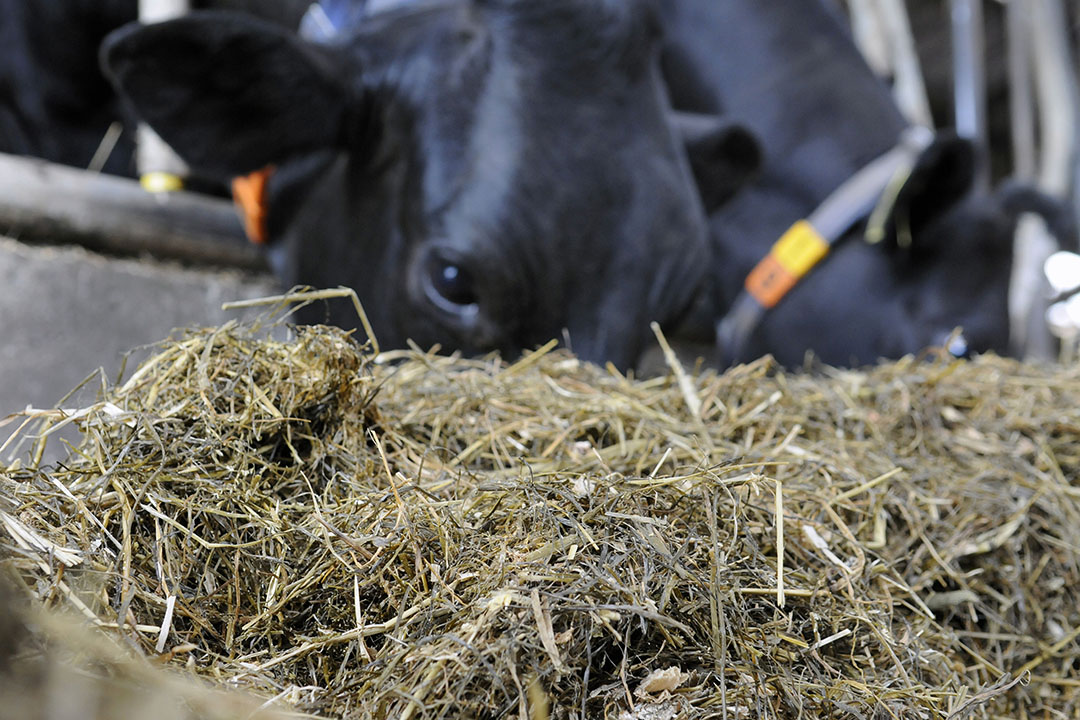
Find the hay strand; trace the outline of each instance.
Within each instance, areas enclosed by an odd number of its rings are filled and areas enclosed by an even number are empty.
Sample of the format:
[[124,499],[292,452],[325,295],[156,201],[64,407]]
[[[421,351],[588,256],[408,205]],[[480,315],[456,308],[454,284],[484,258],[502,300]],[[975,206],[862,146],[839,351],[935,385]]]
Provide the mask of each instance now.
[[974,362],[906,359],[865,372],[785,373],[767,359],[727,371],[636,380],[580,362],[550,345],[511,364],[406,351],[375,356],[345,332],[301,327],[284,340],[278,327],[235,323],[175,337],[96,404],[65,415],[39,415],[19,434],[40,437],[66,417],[83,437],[63,463],[44,468],[35,451],[0,470],[0,551],[3,565],[42,609],[71,611],[167,668],[261,696],[255,703],[325,717],[743,718],[750,717],[980,718],[1074,716],[1080,704],[1080,491],[1080,369],[1029,366],[987,356]]

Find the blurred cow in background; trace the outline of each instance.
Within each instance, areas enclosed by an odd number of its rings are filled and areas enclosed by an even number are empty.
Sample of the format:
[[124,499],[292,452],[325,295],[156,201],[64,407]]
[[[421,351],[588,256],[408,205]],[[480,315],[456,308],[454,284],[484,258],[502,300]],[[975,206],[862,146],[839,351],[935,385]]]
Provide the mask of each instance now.
[[[871,72],[834,8],[819,0],[682,0],[656,3],[665,27],[665,75],[676,110],[733,119],[751,129],[760,139],[765,156],[761,176],[711,215],[713,263],[720,348],[724,362],[742,361],[771,352],[785,365],[799,365],[808,351],[827,364],[864,364],[945,343],[958,326],[965,332],[953,345],[955,352],[1009,350],[1008,292],[1014,230],[1021,211],[1041,212],[1071,241],[1068,213],[1032,189],[1010,184],[991,194],[975,189],[976,157],[970,142],[946,135],[921,140],[869,194],[858,189],[863,171],[904,144],[906,122],[884,83]],[[796,222],[821,214],[831,226],[827,237],[805,223]],[[787,292],[776,289],[807,271]],[[692,165],[712,162],[690,155]],[[877,243],[863,241],[868,230]]]
[[[87,167],[111,124],[122,117],[119,100],[95,62],[98,46],[107,33],[137,16],[137,0],[101,0],[30,2],[23,0],[0,0],[0,128],[0,152],[30,155],[73,166]],[[105,163],[104,169],[115,173],[132,172],[127,166],[133,150],[131,138],[124,138],[118,152]]]
[[[98,157],[98,169],[115,174],[130,175],[134,174],[132,121],[98,65],[98,51],[106,34],[138,18],[138,0],[0,0],[0,152],[33,156],[76,167],[88,168],[114,124],[127,122],[129,131],[110,138],[116,147]],[[294,28],[298,26],[311,0],[195,0],[194,7],[212,7],[241,11]]]

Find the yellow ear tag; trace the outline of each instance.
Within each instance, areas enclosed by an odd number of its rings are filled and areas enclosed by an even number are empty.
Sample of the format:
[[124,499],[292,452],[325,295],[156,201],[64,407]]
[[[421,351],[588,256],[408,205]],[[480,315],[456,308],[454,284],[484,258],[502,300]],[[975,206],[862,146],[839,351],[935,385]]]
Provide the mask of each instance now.
[[152,193],[173,192],[183,189],[183,182],[182,178],[175,174],[164,172],[151,172],[141,175],[140,179],[140,183],[144,190]]
[[745,288],[764,308],[772,308],[785,296],[798,281],[829,252],[829,244],[807,220],[799,220],[773,246],[768,255],[760,261],[746,278]]

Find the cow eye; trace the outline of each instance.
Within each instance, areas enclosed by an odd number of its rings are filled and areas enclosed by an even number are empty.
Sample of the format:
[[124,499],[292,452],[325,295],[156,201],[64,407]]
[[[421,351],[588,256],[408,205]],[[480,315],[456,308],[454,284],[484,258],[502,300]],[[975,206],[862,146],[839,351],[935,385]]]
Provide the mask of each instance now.
[[435,305],[448,312],[460,313],[477,308],[478,300],[471,273],[462,264],[435,254],[428,260],[426,270],[426,295]]

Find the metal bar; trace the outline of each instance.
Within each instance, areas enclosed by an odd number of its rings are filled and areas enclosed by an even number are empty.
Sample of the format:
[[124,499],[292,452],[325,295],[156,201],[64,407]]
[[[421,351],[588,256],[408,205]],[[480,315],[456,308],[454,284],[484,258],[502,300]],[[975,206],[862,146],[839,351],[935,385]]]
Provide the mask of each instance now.
[[958,134],[971,140],[976,145],[979,161],[978,183],[984,188],[989,185],[986,114],[986,88],[984,22],[982,0],[950,0],[953,48],[955,104],[955,126]]
[[1013,159],[1013,173],[1018,179],[1029,180],[1034,179],[1036,172],[1035,120],[1031,62],[1032,42],[1032,28],[1031,7],[1028,2],[1009,2],[1006,6],[1007,40],[1011,139]]
[[92,173],[40,160],[0,154],[0,234],[37,242],[58,243],[77,243],[89,248],[114,254],[137,255],[148,253],[160,257],[207,265],[226,266],[265,271],[265,261],[260,251],[245,240],[241,223],[230,201],[184,192],[155,195],[144,192],[134,180]]
[[879,9],[884,25],[889,31],[894,70],[894,94],[901,109],[910,122],[927,127],[933,127],[933,121],[926,89],[906,7],[903,0],[879,0]]
[[[182,186],[182,179],[189,173],[186,164],[147,124],[140,124],[137,129],[136,140],[136,167],[145,189],[155,192],[178,189]],[[189,0],[139,0],[139,20],[144,23],[158,22],[181,16],[187,13],[190,8]],[[184,58],[176,58],[175,62],[184,62]]]
[[893,58],[890,52],[888,34],[883,25],[879,5],[873,0],[848,0],[848,4],[852,33],[857,46],[874,73],[880,77],[890,77],[894,71]]
[[[1022,0],[1028,7],[1031,19],[1028,37],[1030,44],[1034,83],[1038,109],[1039,145],[1036,176],[1040,188],[1051,195],[1067,197],[1072,190],[1076,154],[1077,94],[1077,79],[1069,40],[1065,9],[1061,0]],[[1041,221],[1034,218],[1023,218],[1016,236],[1009,302],[1013,350],[1024,357],[1048,359],[1054,357],[1054,343],[1045,321],[1047,283],[1043,270],[1046,259],[1057,249],[1057,243],[1046,231]]]

